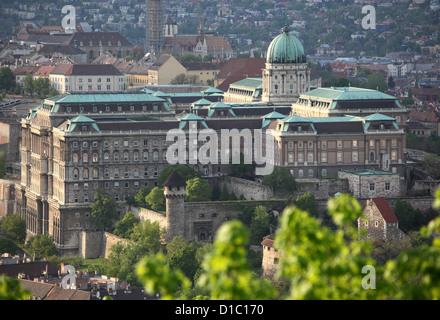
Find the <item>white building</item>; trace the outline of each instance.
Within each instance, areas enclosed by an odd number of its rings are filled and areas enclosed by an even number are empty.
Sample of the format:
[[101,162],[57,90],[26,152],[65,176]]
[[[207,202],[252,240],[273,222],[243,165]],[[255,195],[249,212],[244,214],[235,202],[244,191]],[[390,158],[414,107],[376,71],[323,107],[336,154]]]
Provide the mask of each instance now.
[[79,65],[69,64],[60,64],[48,75],[51,83],[51,87],[61,93],[72,92],[104,92],[125,91],[125,76],[117,70],[113,65],[97,65],[83,64]]

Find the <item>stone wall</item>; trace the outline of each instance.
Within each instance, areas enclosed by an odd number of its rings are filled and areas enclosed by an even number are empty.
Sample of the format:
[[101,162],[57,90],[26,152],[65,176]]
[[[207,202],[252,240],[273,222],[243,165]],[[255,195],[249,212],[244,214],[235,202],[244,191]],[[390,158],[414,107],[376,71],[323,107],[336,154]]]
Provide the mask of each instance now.
[[166,229],[166,216],[162,214],[155,211],[144,208],[135,207],[131,207],[131,212],[142,221],[144,221],[148,220],[153,223],[155,222],[159,222],[159,226]]
[[186,203],[185,204],[184,216],[182,217],[184,221],[184,237],[189,240],[200,241],[212,241],[217,231],[224,222],[237,218],[240,213],[242,213],[245,207],[255,207],[260,205],[265,207],[269,210],[274,210],[280,212],[285,208],[285,200],[259,200],[257,201],[230,201]]
[[222,190],[224,182],[229,192],[233,192],[238,199],[242,194],[246,200],[268,200],[274,198],[274,193],[272,187],[265,186],[260,183],[253,181],[234,177],[228,176],[224,176],[219,182],[220,184],[219,186]]
[[315,199],[327,199],[332,196],[339,192],[346,193],[350,192],[348,182],[346,179],[298,179],[296,182],[297,187],[297,191],[294,196],[295,198],[304,194],[305,193],[309,193],[315,197]]
[[440,184],[440,180],[415,180],[413,185],[412,188],[408,192],[409,195],[418,195],[422,194],[434,196],[435,195],[435,191],[439,188]]
[[119,242],[123,243],[127,243],[127,240],[110,233],[102,231],[91,231],[83,230],[80,234],[79,244],[79,248],[78,252],[80,256],[84,259],[92,259],[97,258],[101,256],[106,258],[109,256],[111,247]]

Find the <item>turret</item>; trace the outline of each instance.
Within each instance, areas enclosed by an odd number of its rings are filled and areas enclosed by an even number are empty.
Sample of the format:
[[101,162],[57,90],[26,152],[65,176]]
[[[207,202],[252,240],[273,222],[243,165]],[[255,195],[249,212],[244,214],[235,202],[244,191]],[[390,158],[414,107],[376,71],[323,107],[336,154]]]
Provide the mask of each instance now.
[[185,237],[184,223],[185,221],[184,217],[185,215],[184,201],[186,194],[186,183],[184,179],[176,172],[178,171],[174,171],[168,178],[163,185],[164,189],[164,193],[166,200],[166,211],[167,231],[167,235],[166,237],[168,241],[171,241],[174,237],[179,235]]

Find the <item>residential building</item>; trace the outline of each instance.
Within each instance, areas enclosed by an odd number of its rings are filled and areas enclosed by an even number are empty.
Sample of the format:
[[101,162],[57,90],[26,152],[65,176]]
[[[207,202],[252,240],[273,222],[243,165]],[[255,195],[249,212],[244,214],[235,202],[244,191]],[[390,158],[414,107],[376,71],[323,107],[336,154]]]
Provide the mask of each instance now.
[[148,75],[149,69],[147,66],[141,65],[135,65],[133,64],[124,70],[123,72],[126,78],[126,80],[127,88],[132,87],[146,86],[148,83]]
[[366,205],[363,211],[364,218],[358,218],[358,228],[361,239],[367,239],[383,241],[394,241],[403,239],[408,236],[404,232],[399,229],[399,221],[394,212],[384,197],[377,197],[367,200]]
[[123,74],[116,69],[113,65],[71,64],[58,64],[55,68],[49,75],[52,88],[61,93],[70,92],[100,92],[125,91],[125,78]]
[[[190,54],[202,58],[209,56],[224,62],[232,58],[236,57],[236,52],[229,42],[226,37],[212,34],[204,31],[201,23],[198,34],[190,35],[181,35],[173,33],[168,34],[164,39],[165,42],[163,51],[171,54],[177,57],[181,56],[185,54]],[[167,31],[173,28],[172,26],[167,26]]]
[[214,86],[222,91],[227,92],[230,84],[247,78],[257,78],[262,77],[262,69],[264,69],[266,60],[265,58],[231,58],[224,64],[220,71],[214,79]]
[[398,197],[401,195],[400,188],[400,178],[399,174],[393,172],[375,169],[356,169],[352,170],[342,170],[338,172],[338,177],[341,179],[348,179],[349,188],[355,198],[362,199],[376,197],[388,197],[386,198]]
[[190,78],[197,77],[197,81],[193,84],[208,85],[212,86],[214,83],[214,79],[220,71],[223,64],[218,63],[206,62],[180,62],[186,68],[187,72],[187,76]]
[[182,74],[187,75],[187,70],[176,58],[169,54],[162,54],[153,65],[149,67],[148,78],[148,85],[166,85],[170,84],[173,79],[178,75]]
[[87,54],[87,63],[90,63],[102,53],[107,51],[119,58],[129,56],[133,49],[133,45],[118,32],[75,32],[65,43],[65,45],[72,46],[80,49]]

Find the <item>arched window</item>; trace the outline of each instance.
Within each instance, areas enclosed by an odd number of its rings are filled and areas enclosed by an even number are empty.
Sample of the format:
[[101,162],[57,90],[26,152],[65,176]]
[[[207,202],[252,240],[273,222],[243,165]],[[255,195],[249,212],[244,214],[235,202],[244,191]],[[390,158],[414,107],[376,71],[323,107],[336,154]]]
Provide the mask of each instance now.
[[88,153],[83,153],[83,163],[88,163]]
[[89,170],[86,168],[84,168],[83,173],[83,179],[88,179],[89,177]]
[[159,152],[155,151],[153,153],[153,161],[158,161],[158,153]]
[[370,153],[369,160],[371,161],[375,161],[375,155],[374,151],[371,151]]
[[74,179],[78,179],[79,177],[79,170],[76,168],[74,168],[73,171],[73,177]]
[[73,163],[78,163],[79,159],[78,158],[78,153],[73,153]]
[[98,162],[98,154],[97,153],[93,153],[93,156],[92,160],[94,163]]
[[93,178],[95,179],[99,178],[99,170],[98,168],[94,168],[93,171]]
[[107,153],[104,153],[104,162],[108,162],[109,160],[109,153],[105,152]]

